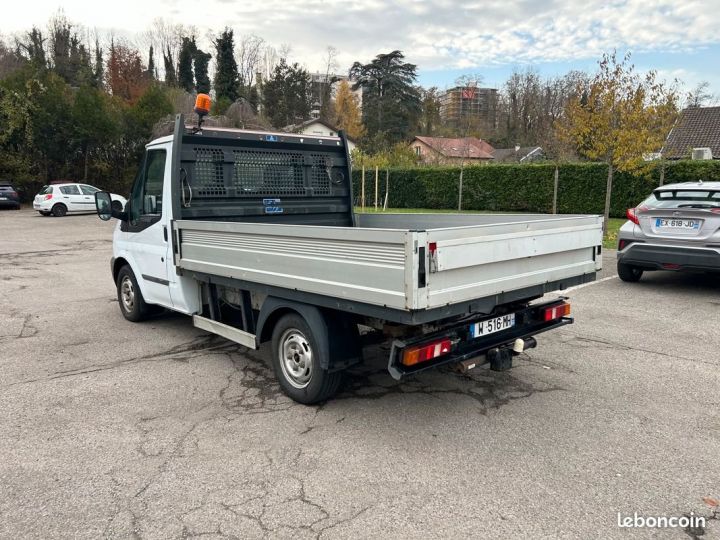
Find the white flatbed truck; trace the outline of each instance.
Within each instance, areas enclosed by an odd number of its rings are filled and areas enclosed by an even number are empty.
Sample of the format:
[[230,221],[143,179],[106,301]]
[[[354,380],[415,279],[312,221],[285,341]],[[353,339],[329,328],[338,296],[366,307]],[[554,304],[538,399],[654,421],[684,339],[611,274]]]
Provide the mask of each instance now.
[[447,363],[489,363],[493,369],[509,369],[513,355],[536,345],[535,335],[573,322],[565,297],[537,302],[545,293],[592,281],[601,267],[602,220],[599,216],[573,215],[429,214],[355,214],[350,163],[345,136],[327,137],[186,126],[182,115],[177,116],[173,134],[150,141],[125,210],[112,209],[105,191],[95,197],[101,219],[117,218],[111,268],[121,310],[126,319],[139,322],[160,306],[192,316],[194,325],[253,349],[272,341],[272,364],[283,391],[296,401],[307,404],[329,399],[337,390],[343,370],[363,360],[359,326],[389,344],[388,370],[395,379]]

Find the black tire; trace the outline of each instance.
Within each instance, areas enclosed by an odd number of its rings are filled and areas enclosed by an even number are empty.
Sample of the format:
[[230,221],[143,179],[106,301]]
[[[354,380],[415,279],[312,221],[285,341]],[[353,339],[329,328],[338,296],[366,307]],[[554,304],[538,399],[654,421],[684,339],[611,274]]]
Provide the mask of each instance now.
[[128,320],[132,322],[139,322],[148,318],[152,311],[153,307],[145,302],[135,276],[131,268],[127,264],[119,270],[116,285],[118,300],[122,314]]
[[116,200],[111,202],[111,206],[112,210],[119,213],[123,211],[123,207],[121,202]]
[[58,203],[53,206],[51,211],[54,217],[64,217],[67,213],[67,208],[64,204],[60,203]]
[[[320,356],[328,351],[327,342],[320,347],[317,339],[310,327],[302,317],[296,314],[289,314],[282,317],[274,327],[272,337],[272,365],[279,383],[285,394],[296,402],[308,405],[327,400],[337,392],[342,378],[342,372],[329,372],[320,366],[329,359]],[[287,355],[292,351],[296,351],[292,358]]]
[[617,269],[618,275],[620,279],[626,282],[638,282],[641,278],[643,274],[643,269],[630,265],[619,262],[617,264]]

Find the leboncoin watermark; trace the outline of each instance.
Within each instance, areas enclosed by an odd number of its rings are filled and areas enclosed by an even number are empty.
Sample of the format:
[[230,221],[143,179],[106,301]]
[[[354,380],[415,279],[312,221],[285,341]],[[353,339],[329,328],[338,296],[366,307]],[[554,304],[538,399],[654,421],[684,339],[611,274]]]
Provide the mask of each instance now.
[[704,528],[706,525],[706,518],[702,516],[696,516],[692,511],[688,515],[676,516],[647,516],[639,515],[636,511],[632,516],[628,515],[624,516],[618,511],[617,518],[617,526],[623,528],[696,528]]

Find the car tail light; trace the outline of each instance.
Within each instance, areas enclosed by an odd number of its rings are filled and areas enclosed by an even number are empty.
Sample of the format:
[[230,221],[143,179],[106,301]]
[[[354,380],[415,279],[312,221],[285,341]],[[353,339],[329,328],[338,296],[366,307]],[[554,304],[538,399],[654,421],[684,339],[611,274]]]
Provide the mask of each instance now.
[[720,208],[712,208],[710,211],[713,213],[718,214],[720,214]]
[[15,197],[13,196],[17,196],[17,192],[13,191],[11,191],[10,190],[9,195]]
[[639,225],[639,221],[637,216],[636,214],[636,210],[635,208],[631,208],[626,210],[626,218],[635,224]]
[[543,309],[543,317],[545,322],[568,316],[571,312],[571,307],[569,303],[564,302],[553,306]]
[[44,200],[51,200],[53,196],[52,194],[46,194],[44,198]]
[[401,359],[401,363],[406,366],[412,366],[427,361],[431,360],[450,353],[453,342],[449,339],[443,339],[431,343],[413,347],[406,348],[402,353]]

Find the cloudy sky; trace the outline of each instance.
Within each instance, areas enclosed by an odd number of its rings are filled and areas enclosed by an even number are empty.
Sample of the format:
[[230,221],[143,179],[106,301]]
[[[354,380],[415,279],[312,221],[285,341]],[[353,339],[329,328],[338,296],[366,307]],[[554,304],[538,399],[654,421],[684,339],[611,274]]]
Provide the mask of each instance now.
[[162,17],[174,22],[196,26],[203,37],[228,25],[240,34],[254,33],[273,45],[290,44],[292,58],[312,69],[320,69],[322,56],[328,44],[338,48],[340,65],[345,69],[355,60],[365,61],[381,51],[400,49],[419,67],[421,84],[445,87],[463,73],[481,73],[487,85],[499,85],[514,67],[534,66],[544,75],[562,74],[570,69],[593,70],[602,51],[632,51],[635,65],[642,70],[654,69],[667,78],[680,78],[689,88],[704,80],[710,81],[712,93],[720,94],[720,0],[478,0],[474,1],[434,0],[241,0],[124,0],[110,3],[79,0],[27,0],[13,3],[12,15],[0,19],[0,32],[6,37],[35,25],[43,27],[61,5],[68,18],[89,28],[131,37],[147,29],[155,18]]

